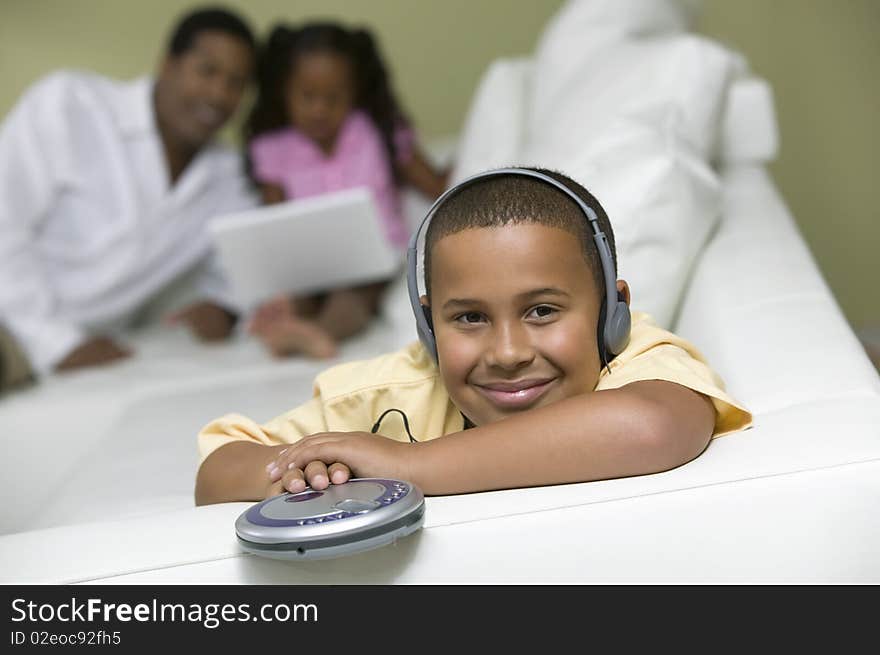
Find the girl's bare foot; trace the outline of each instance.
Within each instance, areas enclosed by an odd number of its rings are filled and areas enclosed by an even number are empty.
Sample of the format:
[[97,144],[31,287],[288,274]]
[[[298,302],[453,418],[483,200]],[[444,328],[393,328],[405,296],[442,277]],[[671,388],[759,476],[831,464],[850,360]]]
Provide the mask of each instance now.
[[271,326],[259,335],[273,354],[278,357],[282,357],[297,354],[304,354],[312,358],[321,359],[331,358],[336,355],[338,350],[336,342],[332,336],[314,322],[293,318],[289,318]]

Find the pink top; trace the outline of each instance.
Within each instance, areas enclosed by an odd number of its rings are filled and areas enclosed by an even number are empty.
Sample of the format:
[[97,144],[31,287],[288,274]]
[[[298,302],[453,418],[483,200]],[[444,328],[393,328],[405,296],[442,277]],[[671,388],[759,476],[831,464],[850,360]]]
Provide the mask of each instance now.
[[[288,199],[301,198],[365,185],[372,191],[390,243],[400,248],[405,248],[408,236],[387,152],[378,129],[366,113],[355,109],[348,116],[340,129],[333,152],[326,155],[316,143],[290,126],[257,136],[250,145],[250,154],[255,178],[260,182],[280,186]],[[400,126],[394,135],[398,161],[404,162],[413,155],[414,135],[408,126]]]

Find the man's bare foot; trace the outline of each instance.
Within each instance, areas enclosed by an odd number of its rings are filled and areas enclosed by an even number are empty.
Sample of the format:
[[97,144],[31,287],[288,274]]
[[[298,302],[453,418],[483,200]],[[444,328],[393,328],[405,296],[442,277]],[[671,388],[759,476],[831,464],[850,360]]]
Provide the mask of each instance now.
[[333,357],[339,352],[334,338],[314,322],[297,319],[287,319],[272,326],[271,329],[265,330],[259,336],[275,356],[283,357],[295,354],[301,354],[318,359],[324,359]]

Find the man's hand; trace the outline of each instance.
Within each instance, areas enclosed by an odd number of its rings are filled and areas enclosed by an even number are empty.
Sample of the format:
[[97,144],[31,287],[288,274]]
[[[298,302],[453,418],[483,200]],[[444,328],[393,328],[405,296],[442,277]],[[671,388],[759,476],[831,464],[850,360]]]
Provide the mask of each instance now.
[[399,442],[380,435],[363,432],[332,432],[311,435],[286,448],[266,467],[269,485],[267,497],[286,491],[297,493],[303,491],[307,485],[317,490],[325,489],[331,484],[341,484],[353,477],[387,477],[397,479],[411,480],[412,470],[411,461],[414,450],[411,444]]
[[78,346],[72,351],[59,363],[55,367],[55,371],[63,371],[105,364],[129,357],[132,351],[117,344],[107,337],[97,336],[89,339]]
[[222,340],[228,338],[231,333],[237,318],[234,314],[214,303],[207,301],[202,301],[189,306],[175,313],[168,317],[169,324],[186,324],[200,340],[209,342]]

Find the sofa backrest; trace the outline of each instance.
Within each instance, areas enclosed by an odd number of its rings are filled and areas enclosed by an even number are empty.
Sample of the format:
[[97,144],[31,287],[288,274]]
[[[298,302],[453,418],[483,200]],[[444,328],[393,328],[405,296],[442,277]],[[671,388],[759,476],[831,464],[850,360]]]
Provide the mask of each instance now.
[[776,123],[768,84],[750,74],[744,57],[688,30],[694,16],[689,5],[669,0],[578,0],[567,3],[547,25],[532,56],[495,60],[480,81],[462,131],[452,182],[488,168],[513,165],[540,166],[558,170],[581,182],[601,201],[613,223],[617,245],[619,276],[631,282],[634,307],[652,314],[659,324],[671,328],[696,259],[717,226],[721,214],[722,190],[716,169],[726,161],[771,161],[777,150]]

